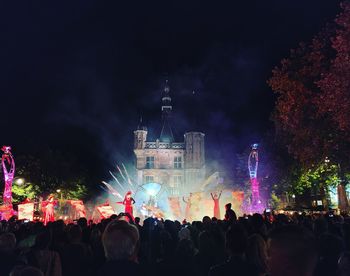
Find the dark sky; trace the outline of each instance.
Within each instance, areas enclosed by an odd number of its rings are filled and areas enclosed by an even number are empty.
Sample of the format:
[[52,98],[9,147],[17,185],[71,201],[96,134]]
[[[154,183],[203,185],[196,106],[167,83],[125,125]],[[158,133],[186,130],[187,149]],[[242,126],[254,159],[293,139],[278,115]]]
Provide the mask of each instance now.
[[48,147],[77,155],[83,165],[89,168],[93,178],[100,178],[117,162],[126,162],[132,158],[133,129],[137,126],[141,114],[153,137],[159,133],[161,91],[164,80],[168,75],[174,104],[174,129],[179,134],[195,128],[206,133],[207,152],[210,159],[229,164],[233,153],[241,151],[252,142],[257,141],[272,127],[269,117],[274,103],[273,95],[266,83],[273,67],[301,41],[307,41],[339,12],[339,0],[210,1],[82,1],[1,1],[0,8],[0,86],[2,102],[0,125],[1,143],[13,145],[15,154],[34,153]]

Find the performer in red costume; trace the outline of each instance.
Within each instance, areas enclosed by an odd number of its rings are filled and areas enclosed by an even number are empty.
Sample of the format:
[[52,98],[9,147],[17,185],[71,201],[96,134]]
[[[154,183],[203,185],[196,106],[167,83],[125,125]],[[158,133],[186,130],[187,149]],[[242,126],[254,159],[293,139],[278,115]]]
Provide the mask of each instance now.
[[213,195],[211,192],[211,196],[214,202],[214,217],[218,219],[222,218],[221,217],[220,212],[220,207],[219,202],[221,195],[222,191],[221,190],[219,194],[216,193],[216,191]]
[[134,220],[133,213],[133,204],[135,204],[135,200],[131,197],[132,192],[130,191],[128,191],[124,198],[125,199],[121,202],[117,202],[123,204],[125,207],[125,213],[128,213]]
[[53,195],[50,195],[47,200],[42,203],[42,207],[44,211],[44,225],[47,225],[48,222],[50,222],[54,221],[54,208],[57,204],[57,200],[54,200],[54,199]]
[[191,221],[192,217],[191,216],[192,198],[193,194],[191,193],[190,193],[186,201],[185,197],[183,197],[183,202],[186,203],[185,214],[185,218],[187,221]]

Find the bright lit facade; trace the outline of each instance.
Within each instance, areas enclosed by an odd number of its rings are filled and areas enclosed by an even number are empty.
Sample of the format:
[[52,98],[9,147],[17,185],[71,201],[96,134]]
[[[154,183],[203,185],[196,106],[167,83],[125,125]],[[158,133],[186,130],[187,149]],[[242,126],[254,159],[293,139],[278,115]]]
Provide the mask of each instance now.
[[200,132],[185,132],[183,141],[174,141],[170,123],[172,107],[168,84],[164,89],[162,100],[162,130],[159,137],[156,141],[147,141],[147,131],[146,127],[139,126],[134,132],[134,151],[136,158],[135,164],[136,168],[138,185],[155,182],[153,183],[158,183],[167,189],[169,195],[175,196],[179,196],[198,189],[205,179],[205,161],[204,134]]

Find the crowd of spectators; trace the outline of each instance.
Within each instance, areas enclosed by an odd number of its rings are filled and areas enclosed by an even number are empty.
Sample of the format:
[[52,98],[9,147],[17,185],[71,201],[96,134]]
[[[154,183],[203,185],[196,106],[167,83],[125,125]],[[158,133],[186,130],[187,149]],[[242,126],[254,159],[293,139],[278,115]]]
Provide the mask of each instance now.
[[180,275],[227,275],[314,276],[341,276],[350,275],[350,217],[324,214],[257,214],[237,218],[233,211],[229,211],[223,220],[203,216],[202,221],[185,222],[147,218],[141,225],[139,218],[129,221],[125,214],[115,215],[96,224],[81,218],[76,223],[66,224],[60,220],[50,223],[46,226],[39,222],[27,222],[12,220],[0,222],[0,275],[26,276],[43,275],[47,276],[96,275],[161,275],[165,276]]

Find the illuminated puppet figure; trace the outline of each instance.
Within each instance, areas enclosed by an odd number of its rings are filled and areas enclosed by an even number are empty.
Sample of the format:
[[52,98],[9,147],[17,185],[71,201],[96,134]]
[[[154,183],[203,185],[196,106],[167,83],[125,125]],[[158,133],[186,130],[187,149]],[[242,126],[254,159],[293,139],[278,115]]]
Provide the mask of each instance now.
[[131,197],[132,192],[130,191],[128,191],[124,198],[123,202],[118,202],[121,203],[125,206],[125,213],[128,213],[133,218],[134,218],[133,215],[133,205],[135,204],[135,200]]
[[257,176],[259,159],[258,158],[258,144],[255,144],[251,145],[251,152],[248,159],[248,166],[250,178],[252,195],[252,211],[258,211],[259,207],[261,207],[261,204],[259,190],[259,184]]
[[221,195],[222,191],[221,190],[219,194],[216,193],[216,191],[213,195],[211,192],[211,196],[214,202],[214,217],[218,219],[222,218],[221,217],[220,212],[220,207],[219,202]]
[[[5,185],[3,196],[3,202],[5,206],[9,206],[12,210],[12,184],[14,176],[15,170],[15,164],[14,159],[11,152],[11,147],[9,146],[4,146],[0,149],[3,151],[2,160],[2,166],[4,175]],[[9,166],[9,168],[6,167]]]
[[57,204],[57,200],[54,200],[54,199],[53,195],[50,195],[47,200],[42,202],[42,206],[44,213],[44,223],[46,226],[48,222],[50,222],[54,221],[54,209]]
[[148,212],[147,207],[145,203],[144,201],[140,209],[140,212],[143,218],[144,219],[148,217]]

